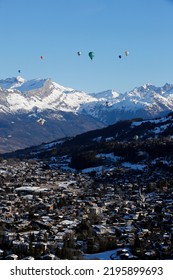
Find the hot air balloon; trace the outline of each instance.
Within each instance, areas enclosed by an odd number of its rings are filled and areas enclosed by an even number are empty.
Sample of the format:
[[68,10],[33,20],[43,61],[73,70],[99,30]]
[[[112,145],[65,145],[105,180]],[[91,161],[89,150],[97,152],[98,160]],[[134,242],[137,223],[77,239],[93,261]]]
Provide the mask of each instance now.
[[129,55],[129,51],[125,51],[125,55],[128,56]]
[[21,70],[18,70],[18,73],[21,73]]
[[43,56],[40,56],[40,59],[43,59]]
[[121,57],[123,56],[119,55],[119,59],[123,58]]
[[41,118],[36,121],[41,125],[44,125],[45,121],[46,120]]
[[81,54],[80,50],[79,52],[78,50],[77,55],[80,56]]
[[89,52],[88,54],[91,60],[93,59],[95,55],[94,52]]

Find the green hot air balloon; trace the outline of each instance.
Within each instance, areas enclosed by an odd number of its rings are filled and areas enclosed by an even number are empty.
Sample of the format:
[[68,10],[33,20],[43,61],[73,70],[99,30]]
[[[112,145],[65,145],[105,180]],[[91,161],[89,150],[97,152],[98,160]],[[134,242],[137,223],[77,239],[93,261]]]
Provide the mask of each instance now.
[[91,60],[94,58],[94,52],[89,52],[88,54]]

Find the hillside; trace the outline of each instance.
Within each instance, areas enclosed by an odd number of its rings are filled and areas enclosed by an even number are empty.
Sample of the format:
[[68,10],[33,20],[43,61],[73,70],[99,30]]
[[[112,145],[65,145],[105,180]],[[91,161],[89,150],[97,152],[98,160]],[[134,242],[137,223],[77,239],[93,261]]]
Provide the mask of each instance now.
[[[3,253],[2,259],[8,259],[10,254],[16,254],[19,260],[30,256],[36,259],[43,259],[51,257],[55,259],[74,259],[93,258],[89,254],[111,250],[109,259],[173,259],[172,232],[172,214],[173,202],[172,197],[173,187],[173,113],[165,117],[150,120],[134,119],[120,122],[102,129],[92,131],[73,137],[63,139],[3,155],[0,159],[0,190],[3,201],[2,209],[1,228],[9,238],[10,230],[14,233],[12,243],[10,238],[4,243],[0,243]],[[41,247],[35,248],[35,244],[48,242],[49,251]],[[28,246],[26,251],[22,250],[24,241]]]
[[115,124],[102,129],[99,129],[75,136],[76,137],[66,138],[26,149],[17,151],[13,153],[2,155],[6,157],[14,157],[26,159],[40,159],[46,162],[50,166],[66,170],[83,170],[87,168],[94,168],[93,170],[99,170],[116,168],[118,166],[132,164],[139,164],[135,167],[140,169],[147,168],[151,163],[156,164],[156,162],[163,162],[169,169],[173,169],[173,136],[173,114],[169,114],[168,116],[150,120],[134,119],[126,121],[121,121]]

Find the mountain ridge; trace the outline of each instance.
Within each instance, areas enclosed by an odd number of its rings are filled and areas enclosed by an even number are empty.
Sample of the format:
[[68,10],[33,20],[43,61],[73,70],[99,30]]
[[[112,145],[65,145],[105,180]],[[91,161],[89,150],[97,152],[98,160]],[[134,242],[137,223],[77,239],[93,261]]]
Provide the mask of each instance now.
[[[124,93],[119,93],[112,89],[96,93],[88,93],[70,88],[65,87],[55,82],[51,81],[51,79],[34,79],[27,81],[18,75],[17,77],[9,78],[0,81],[1,95],[4,89],[6,91],[6,95],[11,97],[12,93],[23,97],[26,104],[25,105],[21,103],[21,107],[30,110],[36,106],[41,110],[48,109],[56,109],[74,112],[85,110],[85,112],[92,114],[91,110],[92,106],[98,110],[97,104],[100,106],[106,107],[107,110],[118,109],[122,108],[128,110],[134,110],[139,108],[152,107],[152,103],[154,100],[154,106],[158,106],[159,102],[171,110],[173,109],[173,84],[166,83],[163,87],[158,87],[148,84],[138,87]],[[11,111],[16,110],[13,99],[8,98],[7,100],[11,107]],[[88,111],[86,109],[88,105],[91,105]],[[64,106],[62,106],[61,102],[64,102]],[[80,106],[84,106],[81,109]]]
[[[1,128],[0,138],[1,142],[0,147],[0,152],[6,152],[35,145],[69,136],[74,136],[81,133],[110,125],[122,120],[126,120],[140,117],[145,119],[164,116],[173,110],[173,85],[167,83],[160,88],[150,84],[146,84],[124,93],[119,93],[113,89],[104,91],[97,93],[88,93],[63,86],[49,79],[33,79],[28,81],[18,75],[17,77],[9,78],[0,81],[0,130]],[[44,120],[44,125],[40,126],[38,122],[40,118]]]

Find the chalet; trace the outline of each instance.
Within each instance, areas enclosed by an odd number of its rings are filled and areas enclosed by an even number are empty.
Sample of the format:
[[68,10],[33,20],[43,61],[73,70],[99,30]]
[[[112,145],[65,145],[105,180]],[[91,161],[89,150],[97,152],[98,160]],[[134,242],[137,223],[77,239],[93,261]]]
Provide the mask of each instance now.
[[11,255],[8,255],[4,258],[7,260],[17,260],[18,259],[18,255],[14,254],[9,254]]
[[59,258],[53,254],[49,253],[50,254],[46,254],[42,256],[41,257],[42,260],[58,260]]
[[2,259],[4,255],[4,250],[0,249],[0,259]]

